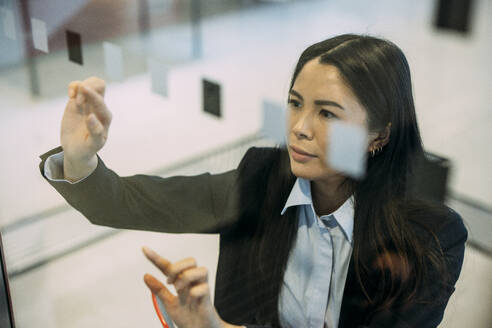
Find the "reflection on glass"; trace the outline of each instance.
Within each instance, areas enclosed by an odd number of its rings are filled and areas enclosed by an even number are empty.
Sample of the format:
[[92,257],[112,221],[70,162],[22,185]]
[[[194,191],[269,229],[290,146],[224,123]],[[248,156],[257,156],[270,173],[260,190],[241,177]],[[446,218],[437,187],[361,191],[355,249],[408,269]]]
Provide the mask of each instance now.
[[[274,148],[249,148],[237,169],[216,175],[178,176],[166,178],[143,175],[123,177],[108,169],[97,153],[107,141],[112,115],[103,101],[105,82],[97,77],[70,84],[69,98],[62,122],[61,147],[56,148],[42,156],[41,168],[52,167],[64,175],[57,177],[45,175],[48,182],[93,223],[115,227],[176,233],[219,233],[221,240],[213,306],[210,300],[207,269],[199,266],[194,257],[173,262],[145,247],[145,254],[177,289],[174,296],[154,275],[145,275],[145,281],[150,290],[160,298],[173,321],[180,327],[193,327],[199,322],[208,327],[251,324],[297,327],[308,325],[350,327],[367,325],[396,326],[400,325],[419,326],[439,324],[462,265],[467,232],[459,215],[444,205],[427,201],[418,194],[410,193],[409,182],[418,159],[424,156],[413,100],[409,67],[402,51],[391,42],[368,36],[345,34],[313,44],[302,53],[292,77],[288,98],[287,145]],[[343,169],[337,169],[326,160],[330,147],[337,147],[350,167],[352,153],[363,147],[368,155],[365,176]],[[339,122],[359,127],[337,132]],[[346,139],[360,139],[356,148],[349,147]],[[367,138],[358,129],[368,130]],[[53,156],[63,159],[56,163]]]

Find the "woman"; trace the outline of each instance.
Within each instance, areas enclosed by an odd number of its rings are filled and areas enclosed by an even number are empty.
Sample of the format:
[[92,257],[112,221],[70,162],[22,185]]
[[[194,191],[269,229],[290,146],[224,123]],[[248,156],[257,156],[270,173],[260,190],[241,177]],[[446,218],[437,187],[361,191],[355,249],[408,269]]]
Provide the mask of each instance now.
[[[70,97],[62,122],[61,147],[57,148],[41,156],[40,171],[71,205],[83,213],[92,223],[116,227],[180,233],[185,232],[220,233],[220,251],[215,290],[215,307],[210,303],[206,269],[197,267],[192,257],[173,264],[146,248],[144,252],[177,287],[178,297],[174,296],[154,277],[146,275],[145,282],[165,303],[169,313],[180,327],[234,327],[238,325],[266,327],[432,327],[438,326],[461,269],[467,232],[459,215],[447,207],[420,201],[410,195],[407,181],[412,177],[414,162],[424,155],[413,102],[409,67],[402,51],[390,42],[374,37],[346,34],[311,45],[301,55],[292,78],[288,97],[289,111],[287,148],[250,148],[236,169],[222,174],[165,178],[140,175],[121,177],[107,168],[96,153],[106,141],[111,115],[103,103],[104,83],[97,79],[71,83],[69,90]],[[326,141],[331,122],[340,120],[365,127],[369,132],[367,172],[364,179],[357,181],[330,168],[325,161]],[[56,181],[56,176],[74,182]]]

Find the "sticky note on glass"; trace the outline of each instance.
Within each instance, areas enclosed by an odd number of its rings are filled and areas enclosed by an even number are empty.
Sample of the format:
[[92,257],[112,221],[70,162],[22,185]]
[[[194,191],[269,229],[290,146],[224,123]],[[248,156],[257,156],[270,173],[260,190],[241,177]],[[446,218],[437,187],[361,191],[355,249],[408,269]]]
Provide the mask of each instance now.
[[82,46],[81,35],[75,32],[74,32],[67,30],[66,33],[66,39],[69,58],[70,61],[83,65],[82,48]]
[[347,123],[340,121],[333,121],[330,126],[330,133],[328,134],[327,147],[327,162],[330,167],[356,179],[364,177],[365,173],[367,154],[367,132],[362,126]]
[[121,47],[111,43],[107,42],[103,42],[103,47],[106,73],[109,79],[113,81],[122,81],[124,77],[123,66],[123,53]]
[[35,18],[31,18],[31,22],[32,32],[34,47],[35,48],[46,53],[50,52],[49,51],[48,46],[48,39],[46,23],[40,20]]
[[261,131],[262,135],[274,141],[278,144],[286,144],[287,132],[287,120],[286,109],[282,106],[266,100],[263,100],[263,120],[262,127]]
[[15,25],[14,12],[10,9],[2,7],[0,12],[1,14],[2,22],[4,33],[6,37],[12,40],[16,40],[16,30]]
[[220,118],[221,116],[221,89],[220,84],[211,81],[206,79],[202,79],[203,111],[213,115]]
[[152,92],[159,94],[165,97],[169,96],[168,95],[168,68],[162,63],[157,60],[153,59],[149,59],[148,62],[151,78],[151,84]]

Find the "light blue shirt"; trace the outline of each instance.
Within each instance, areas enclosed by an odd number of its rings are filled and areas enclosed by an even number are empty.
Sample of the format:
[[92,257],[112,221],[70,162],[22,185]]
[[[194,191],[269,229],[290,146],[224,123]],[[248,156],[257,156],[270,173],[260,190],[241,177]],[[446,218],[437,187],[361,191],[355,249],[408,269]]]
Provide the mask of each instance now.
[[311,194],[311,185],[310,180],[297,178],[282,212],[282,216],[288,207],[296,206],[299,220],[296,242],[289,257],[279,300],[279,314],[282,327],[333,328],[338,326],[339,317],[346,278],[352,250],[352,239],[354,216],[353,197],[348,198],[334,213],[318,217],[314,209]]

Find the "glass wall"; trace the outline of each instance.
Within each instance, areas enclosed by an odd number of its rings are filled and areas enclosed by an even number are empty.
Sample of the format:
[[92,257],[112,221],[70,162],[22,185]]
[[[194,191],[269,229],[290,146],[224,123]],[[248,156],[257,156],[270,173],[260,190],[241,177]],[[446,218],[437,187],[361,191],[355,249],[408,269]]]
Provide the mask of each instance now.
[[417,119],[425,151],[434,158],[434,171],[420,176],[443,187],[445,203],[462,215],[469,232],[462,274],[440,327],[457,327],[467,320],[476,320],[475,327],[486,327],[492,320],[487,310],[492,304],[491,288],[480,288],[474,281],[491,281],[492,178],[488,171],[492,164],[491,138],[492,118],[490,112],[492,71],[489,62],[492,44],[490,40],[492,5],[487,0],[455,1],[403,1],[240,0],[116,0],[36,0],[26,1],[0,0],[0,122],[1,144],[0,225],[9,275],[13,306],[18,327],[39,326],[45,327],[160,326],[148,289],[141,278],[147,271],[164,281],[163,275],[144,258],[139,248],[146,244],[173,262],[190,256],[208,269],[211,300],[221,293],[214,293],[216,273],[220,271],[219,250],[225,254],[218,233],[198,234],[188,231],[162,232],[166,229],[92,224],[46,181],[40,172],[41,155],[61,145],[62,118],[70,101],[67,88],[71,81],[83,81],[94,75],[106,82],[104,101],[112,116],[107,142],[97,153],[106,166],[121,176],[140,174],[160,176],[193,175],[208,172],[215,174],[235,169],[250,146],[269,147],[279,143],[272,135],[286,133],[282,128],[264,119],[266,114],[286,108],[291,78],[300,54],[311,44],[344,33],[366,34],[390,40],[401,48],[410,66]]

